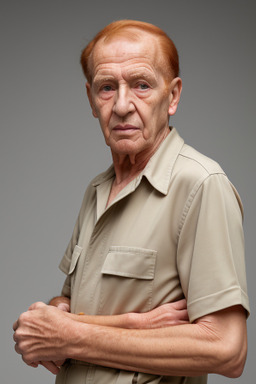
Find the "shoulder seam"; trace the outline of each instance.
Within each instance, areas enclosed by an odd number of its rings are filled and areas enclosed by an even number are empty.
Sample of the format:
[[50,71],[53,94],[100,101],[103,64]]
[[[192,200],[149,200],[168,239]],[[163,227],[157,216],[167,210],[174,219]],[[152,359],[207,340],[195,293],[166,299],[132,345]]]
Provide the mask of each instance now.
[[218,163],[217,163],[213,160],[211,160],[215,167],[219,169],[217,171],[217,169],[214,171],[215,170],[210,171],[202,162],[200,162],[196,159],[190,156],[185,155],[181,153],[179,155],[184,158],[186,158],[192,161],[197,163],[199,165],[206,171],[208,175],[221,174],[225,175],[225,173],[219,165]]
[[227,177],[225,173],[224,172],[220,172],[210,173],[206,170],[208,174],[206,177],[201,177],[194,185],[188,197],[184,206],[184,208],[181,215],[180,220],[178,227],[177,239],[177,243],[184,224],[188,213],[195,197],[202,186],[204,182],[212,176],[219,174],[225,176],[223,177]]

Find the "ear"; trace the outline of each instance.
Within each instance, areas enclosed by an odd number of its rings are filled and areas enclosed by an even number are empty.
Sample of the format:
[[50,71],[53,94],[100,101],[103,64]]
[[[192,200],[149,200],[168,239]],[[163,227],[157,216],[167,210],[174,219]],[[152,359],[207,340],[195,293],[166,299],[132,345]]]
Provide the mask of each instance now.
[[171,116],[175,114],[177,109],[181,94],[182,90],[182,80],[178,77],[177,77],[173,79],[170,85],[170,92],[169,105],[168,114]]
[[95,107],[92,100],[91,87],[89,83],[87,81],[86,86],[87,94],[91,108],[93,116],[96,118],[98,117],[96,112]]

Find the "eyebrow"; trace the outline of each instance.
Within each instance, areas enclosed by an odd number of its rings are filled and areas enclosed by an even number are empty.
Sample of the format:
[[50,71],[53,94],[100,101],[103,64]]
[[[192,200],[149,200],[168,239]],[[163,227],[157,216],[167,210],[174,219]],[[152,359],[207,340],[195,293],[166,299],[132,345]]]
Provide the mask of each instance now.
[[133,68],[130,72],[128,69],[127,73],[128,77],[132,79],[139,79],[141,78],[149,81],[156,80],[156,77],[154,73],[145,68],[145,70],[142,70],[141,68],[139,69],[134,71]]
[[[156,81],[157,81],[157,78],[154,72],[145,67],[142,68],[130,68],[125,71],[124,78],[127,78],[131,80],[137,80],[141,79],[149,82]],[[111,74],[96,74],[95,78],[93,79],[93,83],[96,87],[100,85],[105,82],[115,82],[116,80],[115,76]]]
[[111,81],[111,82],[115,80],[114,76],[110,75],[96,75],[94,79],[93,80],[93,84],[97,86],[97,85],[102,84],[102,83]]

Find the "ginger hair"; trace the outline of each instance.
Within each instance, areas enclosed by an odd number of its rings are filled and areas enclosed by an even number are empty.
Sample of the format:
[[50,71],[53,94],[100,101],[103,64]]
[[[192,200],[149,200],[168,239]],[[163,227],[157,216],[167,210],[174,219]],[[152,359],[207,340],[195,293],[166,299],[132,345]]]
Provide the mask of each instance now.
[[86,46],[82,52],[80,60],[84,74],[88,82],[91,84],[92,80],[92,76],[90,64],[90,61],[94,47],[100,40],[106,42],[117,37],[125,37],[134,40],[139,40],[138,31],[148,32],[158,39],[159,43],[165,62],[166,68],[165,75],[168,81],[179,76],[179,59],[177,50],[173,42],[163,30],[152,24],[134,20],[118,20],[120,21],[115,21],[108,25],[100,31],[96,35],[90,43]]

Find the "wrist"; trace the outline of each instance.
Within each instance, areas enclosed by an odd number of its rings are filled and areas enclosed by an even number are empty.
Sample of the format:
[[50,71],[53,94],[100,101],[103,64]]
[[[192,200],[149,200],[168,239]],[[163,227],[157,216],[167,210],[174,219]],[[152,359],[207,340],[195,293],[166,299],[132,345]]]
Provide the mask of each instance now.
[[125,324],[127,324],[126,328],[131,329],[139,329],[143,328],[143,324],[142,317],[143,314],[133,312],[131,313],[127,313],[126,315]]

